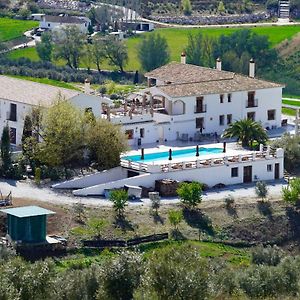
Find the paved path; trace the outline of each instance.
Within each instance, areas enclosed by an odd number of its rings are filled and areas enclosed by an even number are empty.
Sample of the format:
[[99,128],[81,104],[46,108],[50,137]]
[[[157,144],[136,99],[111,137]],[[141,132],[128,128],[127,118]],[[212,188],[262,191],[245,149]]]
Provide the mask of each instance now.
[[[70,205],[79,201],[86,205],[107,206],[111,206],[111,203],[106,199],[94,197],[75,197],[69,193],[56,192],[49,188],[39,188],[31,183],[22,181],[6,180],[0,182],[0,189],[3,195],[4,196],[8,194],[11,190],[13,198],[21,198],[40,201],[49,202],[53,204],[65,204]],[[251,184],[229,186],[225,188],[221,189],[210,190],[203,195],[203,201],[222,201],[229,193],[236,199],[246,198],[250,199],[251,197],[256,202],[255,193],[255,183]],[[270,197],[277,198],[281,196],[281,191],[283,186],[286,186],[287,182],[283,181],[269,182],[268,184]],[[130,206],[141,205],[150,205],[150,199],[143,199],[140,201],[133,201],[129,203]],[[162,204],[175,204],[179,202],[179,198],[162,198]]]

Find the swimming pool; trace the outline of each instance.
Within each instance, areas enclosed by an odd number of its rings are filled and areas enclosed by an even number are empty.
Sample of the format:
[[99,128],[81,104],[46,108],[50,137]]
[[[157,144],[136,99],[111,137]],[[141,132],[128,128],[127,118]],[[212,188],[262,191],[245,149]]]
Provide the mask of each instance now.
[[[141,154],[137,155],[125,156],[121,158],[127,160],[134,162],[143,162],[145,163],[162,161],[170,159],[169,158],[169,151],[151,153],[147,153],[147,148],[144,153],[144,160],[141,159]],[[192,147],[194,148],[188,148],[177,150],[172,150],[172,159],[196,159],[196,147]],[[222,153],[224,149],[220,148],[209,148],[199,147],[199,156],[204,155]]]

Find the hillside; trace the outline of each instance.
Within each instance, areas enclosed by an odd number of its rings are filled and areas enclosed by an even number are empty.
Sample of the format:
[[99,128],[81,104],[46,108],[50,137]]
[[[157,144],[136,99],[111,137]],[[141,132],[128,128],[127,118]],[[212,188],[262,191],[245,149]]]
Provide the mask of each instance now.
[[[172,0],[168,1],[164,0],[163,1],[157,0],[142,0],[142,7],[143,13],[148,15],[153,14],[163,14],[176,13],[180,11],[181,1],[179,0]],[[251,12],[265,9],[266,0],[237,1],[231,0],[223,0],[226,9],[229,14]],[[217,10],[220,0],[191,0],[192,7],[194,12],[205,13],[211,13]]]

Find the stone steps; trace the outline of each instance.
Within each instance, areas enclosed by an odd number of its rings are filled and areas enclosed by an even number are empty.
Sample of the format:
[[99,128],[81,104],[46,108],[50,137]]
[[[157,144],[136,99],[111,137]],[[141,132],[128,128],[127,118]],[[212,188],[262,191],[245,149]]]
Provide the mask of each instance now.
[[278,17],[281,19],[288,19],[290,14],[290,1],[282,0],[279,2],[279,6]]

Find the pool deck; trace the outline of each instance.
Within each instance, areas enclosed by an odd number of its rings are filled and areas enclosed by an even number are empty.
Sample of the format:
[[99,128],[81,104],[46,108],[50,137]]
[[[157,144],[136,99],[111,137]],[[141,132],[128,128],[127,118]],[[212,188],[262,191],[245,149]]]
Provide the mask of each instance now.
[[[223,158],[229,156],[234,156],[250,154],[255,151],[246,150],[242,148],[235,143],[226,143],[226,153],[214,153],[204,154],[200,153],[198,157],[191,155],[187,157],[181,157],[175,158],[173,156],[172,163],[201,160],[209,159],[214,158]],[[145,148],[145,155],[151,153],[164,152],[168,152],[170,148],[172,151],[176,150],[180,150],[190,148],[195,148],[196,153],[196,147],[197,143],[193,143],[192,145],[184,144],[180,147],[175,141],[173,146],[169,145],[171,144],[165,145],[156,145],[156,147]],[[199,147],[210,148],[219,148],[223,149],[223,142],[220,143],[200,144],[199,143]],[[152,165],[156,165],[167,164],[171,162],[168,160],[159,160],[161,161],[145,162],[143,164]],[[141,155],[141,149],[136,150],[132,150],[125,153],[124,156]],[[122,160],[123,154],[121,158]]]

